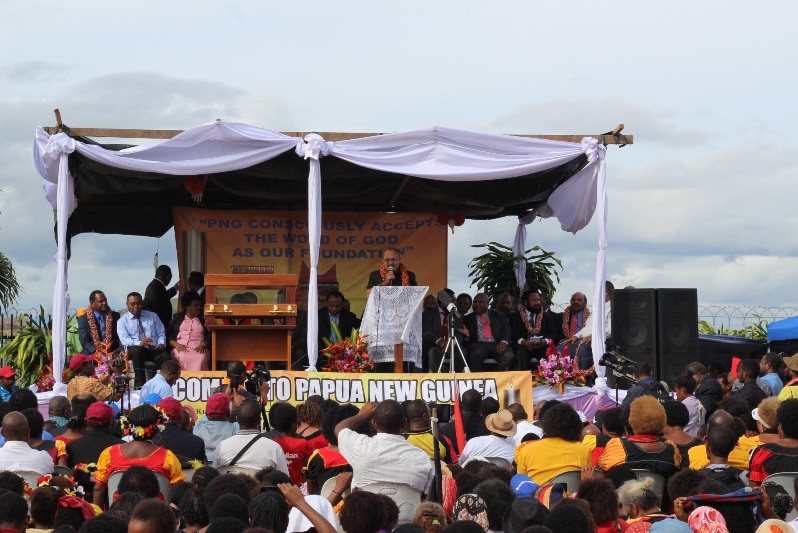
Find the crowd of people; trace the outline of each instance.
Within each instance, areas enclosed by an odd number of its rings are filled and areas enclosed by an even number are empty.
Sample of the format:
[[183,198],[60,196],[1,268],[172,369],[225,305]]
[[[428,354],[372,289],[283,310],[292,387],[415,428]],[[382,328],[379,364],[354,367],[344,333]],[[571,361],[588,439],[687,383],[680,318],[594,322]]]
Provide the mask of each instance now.
[[[471,388],[461,395],[461,424],[440,422],[424,400],[370,402],[358,407],[313,395],[300,405],[266,401],[269,383],[263,383],[258,395],[227,383],[207,398],[204,415],[198,420],[193,410],[170,395],[147,394],[142,404],[124,413],[87,392],[51,399],[47,418],[39,412],[35,395],[29,389],[17,389],[0,406],[2,433],[0,463],[0,531],[179,531],[300,531],[362,533],[389,531],[434,533],[668,531],[720,532],[791,531],[785,517],[798,509],[792,499],[798,479],[772,483],[768,476],[798,471],[798,399],[791,397],[798,381],[798,355],[780,358],[768,353],[760,361],[742,362],[728,391],[721,386],[725,369],[692,363],[675,380],[675,395],[660,396],[645,362],[634,367],[637,382],[619,406],[598,412],[592,421],[564,401],[550,400],[528,408],[518,403],[505,406]],[[242,363],[232,361],[227,373],[247,378]],[[394,488],[395,495],[380,494],[385,487]],[[575,481],[560,476],[576,473]]]

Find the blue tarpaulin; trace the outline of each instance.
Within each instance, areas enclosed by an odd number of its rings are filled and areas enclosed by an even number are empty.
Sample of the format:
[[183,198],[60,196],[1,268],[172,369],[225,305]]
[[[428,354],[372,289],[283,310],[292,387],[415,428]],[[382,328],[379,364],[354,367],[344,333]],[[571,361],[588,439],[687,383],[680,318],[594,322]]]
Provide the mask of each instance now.
[[798,339],[798,317],[792,317],[774,322],[768,323],[768,342],[776,341],[791,340]]

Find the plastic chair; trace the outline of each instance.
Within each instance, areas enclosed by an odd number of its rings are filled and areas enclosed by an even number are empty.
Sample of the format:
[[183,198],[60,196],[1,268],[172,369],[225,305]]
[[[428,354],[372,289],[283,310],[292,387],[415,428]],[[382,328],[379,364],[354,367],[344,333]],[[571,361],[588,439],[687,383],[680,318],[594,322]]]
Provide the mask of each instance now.
[[[320,495],[326,499],[332,493],[334,489],[336,484],[336,479],[334,475],[324,483],[320,491]],[[345,499],[350,493],[350,489],[346,489],[340,496]]]
[[216,468],[222,475],[227,474],[245,474],[254,477],[257,471],[253,469],[245,467],[233,465],[217,466]]
[[385,482],[374,482],[361,487],[362,490],[378,494],[384,494],[391,498],[396,503],[399,510],[399,515],[397,524],[411,523],[417,506],[421,503],[421,492],[405,484]]
[[69,467],[57,465],[54,466],[53,474],[58,475],[69,477],[73,476],[73,471]]
[[[113,496],[118,490],[119,483],[126,470],[117,470],[109,476],[107,484],[107,501],[109,507],[113,502]],[[153,471],[157,479],[160,491],[165,501],[168,501],[170,489],[170,480],[164,475],[158,472]]]
[[[780,485],[789,493],[791,497],[795,500],[796,494],[794,487],[795,480],[798,476],[798,472],[783,472],[769,475],[763,480],[763,484],[770,482]],[[794,506],[787,515],[785,521],[789,522],[798,516]]]
[[511,465],[511,463],[505,459],[501,457],[486,457],[485,459],[492,464],[504,468],[509,468]]
[[581,481],[581,470],[569,470],[559,474],[549,481],[553,483],[563,483],[566,485],[568,492],[577,492]]
[[652,490],[656,491],[661,497],[664,493],[666,481],[664,476],[655,472],[645,469],[631,469],[636,475],[639,481],[648,478],[653,480]]
[[38,478],[42,477],[42,474],[32,471],[26,471],[18,470],[13,472],[23,478],[31,489],[35,489],[38,485]]

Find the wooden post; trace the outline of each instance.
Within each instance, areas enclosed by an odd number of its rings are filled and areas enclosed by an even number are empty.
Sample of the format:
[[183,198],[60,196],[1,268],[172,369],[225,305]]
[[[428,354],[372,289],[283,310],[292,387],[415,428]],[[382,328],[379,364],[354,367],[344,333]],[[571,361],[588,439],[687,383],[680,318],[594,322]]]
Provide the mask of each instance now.
[[403,373],[404,369],[403,362],[403,344],[399,343],[394,345],[394,373]]

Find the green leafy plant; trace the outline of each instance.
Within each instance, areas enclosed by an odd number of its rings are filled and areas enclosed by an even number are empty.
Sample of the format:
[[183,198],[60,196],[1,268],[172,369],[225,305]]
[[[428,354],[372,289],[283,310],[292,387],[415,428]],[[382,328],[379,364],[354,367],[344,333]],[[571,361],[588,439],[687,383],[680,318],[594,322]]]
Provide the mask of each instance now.
[[[486,253],[472,259],[469,264],[470,271],[468,275],[472,282],[481,292],[485,292],[492,303],[496,303],[502,294],[509,292],[517,302],[522,291],[528,289],[538,290],[551,298],[556,290],[556,285],[559,281],[559,275],[558,270],[562,271],[562,264],[553,252],[547,252],[539,246],[535,246],[525,251],[524,255],[518,257],[513,254],[513,248],[494,242],[471,245],[472,247],[487,249]],[[522,258],[526,263],[526,278],[524,287],[518,287],[515,275],[514,266],[516,258]]]
[[[41,305],[38,314],[21,314],[19,318],[24,325],[18,329],[12,341],[0,349],[0,357],[13,367],[17,373],[17,385],[25,387],[35,383],[46,373],[48,375],[52,373],[52,331],[49,318]],[[74,315],[67,315],[67,330],[74,329]],[[71,354],[76,350],[70,341],[66,342],[66,353]]]
[[711,335],[725,335],[757,340],[767,341],[767,331],[768,321],[764,319],[760,316],[755,314],[754,316],[759,319],[757,323],[747,325],[740,329],[735,329],[726,327],[722,324],[716,327],[712,324],[705,320],[699,320],[699,333]]
[[18,298],[21,288],[17,280],[15,271],[12,262],[4,253],[0,252],[0,308],[7,308],[13,304]]

